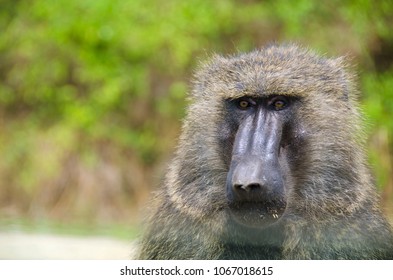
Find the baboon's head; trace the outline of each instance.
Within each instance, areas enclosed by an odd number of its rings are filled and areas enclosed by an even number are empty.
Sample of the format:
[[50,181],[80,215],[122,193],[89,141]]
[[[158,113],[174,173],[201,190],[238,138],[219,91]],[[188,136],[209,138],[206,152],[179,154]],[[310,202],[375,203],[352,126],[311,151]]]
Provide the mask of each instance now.
[[295,213],[298,207],[303,213],[317,205],[326,211],[343,203],[346,212],[351,203],[341,195],[351,196],[351,187],[346,184],[356,179],[349,169],[359,154],[351,149],[355,140],[354,135],[358,120],[353,98],[350,77],[343,69],[343,62],[339,59],[327,59],[293,46],[279,47],[273,46],[255,52],[227,58],[217,56],[197,73],[179,150],[177,164],[171,169],[176,175],[172,183],[172,199],[184,209],[201,217],[222,211],[230,219],[243,226],[265,228],[281,220],[286,213]]

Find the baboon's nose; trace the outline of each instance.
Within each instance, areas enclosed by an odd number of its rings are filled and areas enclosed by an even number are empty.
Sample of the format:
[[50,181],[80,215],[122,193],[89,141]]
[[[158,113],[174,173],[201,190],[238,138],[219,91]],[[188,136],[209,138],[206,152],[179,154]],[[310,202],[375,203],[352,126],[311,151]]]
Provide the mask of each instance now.
[[228,178],[232,194],[235,201],[258,201],[263,200],[267,193],[271,192],[273,186],[271,180],[270,176],[266,176],[262,170],[266,170],[261,162],[252,158],[251,160],[244,160],[239,163],[234,169],[232,175]]
[[265,199],[270,188],[266,185],[262,183],[247,183],[243,184],[233,184],[232,187],[232,192],[233,196],[232,196],[235,202],[241,202],[252,201],[256,202],[258,201],[262,201]]
[[233,166],[228,173],[227,180],[227,195],[229,212],[235,221],[248,226],[255,226],[262,227],[275,222],[279,219],[286,209],[286,199],[282,176],[278,164],[270,158],[260,158],[249,155],[237,162],[233,162]]
[[268,200],[274,199],[274,197],[282,195],[284,192],[283,187],[283,181],[278,162],[273,158],[260,158],[249,155],[235,163],[233,165],[227,177],[227,194],[230,202],[236,203],[249,202],[264,202]]
[[234,184],[234,187],[235,191],[241,192],[243,191],[248,193],[251,192],[256,191],[260,191],[262,189],[262,185],[259,183],[250,183],[248,184]]

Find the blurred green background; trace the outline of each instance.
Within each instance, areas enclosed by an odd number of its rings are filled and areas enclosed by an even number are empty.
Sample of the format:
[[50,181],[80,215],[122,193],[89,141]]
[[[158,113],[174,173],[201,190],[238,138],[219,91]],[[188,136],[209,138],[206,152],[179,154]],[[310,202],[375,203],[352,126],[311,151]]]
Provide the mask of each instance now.
[[185,98],[193,71],[198,64],[215,52],[227,54],[252,50],[270,42],[295,42],[331,56],[346,55],[352,60],[353,71],[359,73],[359,85],[370,149],[369,156],[386,213],[393,214],[393,30],[393,2],[389,0],[331,1],[307,0],[294,1],[286,0],[255,1],[251,0],[184,1],[178,0],[0,0],[0,227],[36,230],[44,229],[61,231],[96,232],[108,230],[110,234],[130,236],[131,231],[144,216],[144,207],[151,191],[160,185],[160,180],[173,151],[179,133],[180,121],[184,114]]

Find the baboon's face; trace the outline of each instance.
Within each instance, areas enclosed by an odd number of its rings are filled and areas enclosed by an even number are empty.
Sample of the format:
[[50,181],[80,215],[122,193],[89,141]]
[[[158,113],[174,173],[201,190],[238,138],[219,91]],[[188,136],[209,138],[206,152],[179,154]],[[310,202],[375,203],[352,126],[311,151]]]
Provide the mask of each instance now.
[[225,111],[226,116],[225,123],[226,136],[221,139],[223,147],[231,150],[222,152],[228,156],[224,159],[229,167],[226,185],[226,191],[229,209],[232,218],[240,224],[253,227],[265,227],[277,222],[286,210],[288,188],[290,177],[290,157],[293,158],[302,135],[302,130],[294,121],[294,109],[300,101],[295,97],[280,95],[273,95],[262,97],[250,97],[246,96],[235,99],[226,100]]
[[318,211],[323,203],[323,209],[337,209],[338,205],[344,209],[349,209],[348,200],[342,196],[356,196],[356,191],[350,189],[357,177],[351,166],[359,155],[351,148],[358,145],[355,132],[358,127],[358,114],[352,92],[351,76],[344,71],[345,65],[341,59],[324,59],[295,47],[273,47],[234,57],[216,57],[196,74],[183,134],[177,163],[172,169],[169,182],[171,199],[181,210],[202,219],[208,215],[214,217],[216,223],[226,223],[228,217],[238,225],[254,228],[262,228],[283,222],[290,216]]

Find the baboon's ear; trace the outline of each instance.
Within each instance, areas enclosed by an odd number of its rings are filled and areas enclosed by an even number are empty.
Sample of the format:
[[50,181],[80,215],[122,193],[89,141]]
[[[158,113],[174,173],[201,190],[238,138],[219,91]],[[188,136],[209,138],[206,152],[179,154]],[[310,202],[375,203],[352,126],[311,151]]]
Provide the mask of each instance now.
[[350,62],[350,58],[349,58],[345,56],[344,56],[333,59],[331,59],[334,69],[337,69],[337,78],[338,82],[336,83],[340,86],[341,90],[342,91],[339,91],[341,95],[339,98],[344,101],[348,102],[350,98],[354,98],[351,96],[354,91],[353,80],[354,78],[352,73],[351,75]]

